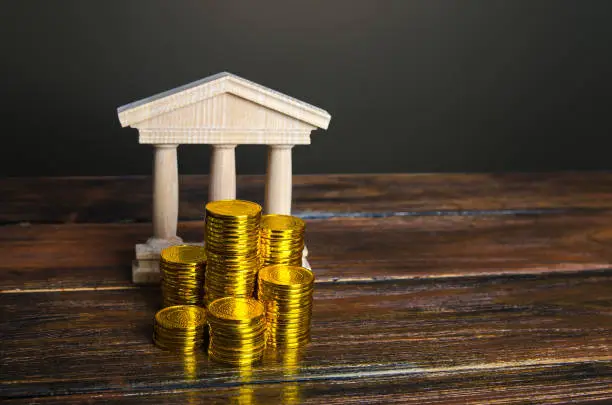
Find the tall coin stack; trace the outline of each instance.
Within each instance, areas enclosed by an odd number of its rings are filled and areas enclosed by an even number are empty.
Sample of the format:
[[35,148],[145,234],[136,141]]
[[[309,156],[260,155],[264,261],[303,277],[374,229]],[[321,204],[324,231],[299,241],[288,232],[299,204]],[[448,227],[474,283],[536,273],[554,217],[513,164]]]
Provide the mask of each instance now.
[[278,264],[301,266],[302,262],[302,254],[304,247],[304,240],[305,224],[303,220],[294,216],[286,215],[271,214],[262,216],[260,236],[260,250],[262,266]]
[[262,209],[260,205],[252,202],[239,200],[222,200],[208,203],[206,207],[206,234],[207,266],[205,284],[205,302],[210,303],[216,299],[224,297],[252,297],[259,268],[259,257],[258,253],[259,237],[259,227]]
[[266,345],[266,322],[262,303],[252,298],[243,298],[227,297],[213,301],[208,307],[208,322],[210,330],[210,339],[208,353],[211,359],[228,364],[239,365],[249,365],[261,359]]
[[206,257],[206,253],[204,248],[200,246],[186,245],[177,245],[166,248],[161,251],[160,262],[160,269],[162,281],[162,295],[164,307],[176,305],[203,305],[203,287],[205,275]]
[[268,331],[267,345],[278,346],[289,348],[296,348],[310,342],[310,330],[314,283],[314,276],[311,270],[298,266],[274,265],[262,268],[259,272],[258,281],[258,298],[263,304],[265,308]]
[[156,345],[163,349],[181,352],[187,354],[191,354],[200,349],[206,339],[206,309],[192,305],[178,305],[164,308],[156,313],[155,320],[153,339]]

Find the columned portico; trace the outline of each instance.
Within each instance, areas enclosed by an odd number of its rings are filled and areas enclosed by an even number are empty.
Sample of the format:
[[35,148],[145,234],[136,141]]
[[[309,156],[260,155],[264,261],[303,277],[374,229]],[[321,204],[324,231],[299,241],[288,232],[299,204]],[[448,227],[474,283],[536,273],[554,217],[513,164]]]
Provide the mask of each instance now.
[[292,151],[293,145],[269,145],[268,150],[267,174],[265,190],[265,212],[271,214],[282,214],[291,215],[292,193]]
[[[123,106],[117,110],[121,125],[138,129],[140,143],[154,145],[152,236],[146,242],[136,244],[136,259],[133,263],[133,281],[137,283],[159,282],[160,277],[159,262],[161,249],[183,242],[177,235],[179,203],[177,152],[177,145],[204,144],[211,145],[210,178],[208,201],[236,198],[236,171],[235,150],[238,145],[268,145],[267,173],[264,208],[266,213],[290,215],[292,202],[292,149],[294,145],[307,145],[311,142],[310,133],[317,128],[327,129],[331,118],[329,113],[319,108],[226,72],[223,72]],[[305,256],[303,262],[308,267]]]
[[236,176],[235,153],[236,145],[228,145],[224,144],[220,145],[211,145],[210,181],[209,188],[209,201],[232,199],[236,199]]

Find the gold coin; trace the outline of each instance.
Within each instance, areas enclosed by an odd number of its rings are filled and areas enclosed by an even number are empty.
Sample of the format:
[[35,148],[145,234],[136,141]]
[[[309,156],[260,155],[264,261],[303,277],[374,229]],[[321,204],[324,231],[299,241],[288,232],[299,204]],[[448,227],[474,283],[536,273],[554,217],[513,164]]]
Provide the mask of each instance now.
[[160,266],[163,306],[171,306],[179,304],[190,305],[201,305],[203,297],[203,286],[206,260],[206,252],[204,247],[192,245],[175,245],[162,250],[160,257]]
[[206,310],[198,306],[186,305],[178,305],[164,308],[156,313],[155,320],[159,325],[165,329],[188,329],[204,327],[206,323]]
[[314,282],[314,274],[309,270],[303,267],[299,266],[273,265],[265,267],[259,271],[259,277],[262,281],[277,285],[286,286],[294,286],[307,285]]
[[200,350],[200,345],[183,346],[177,345],[170,345],[166,344],[162,341],[157,340],[154,338],[154,342],[159,348],[170,351],[182,353],[187,354],[193,354]]
[[274,265],[261,268],[258,278],[258,297],[263,302],[266,313],[266,320],[268,327],[267,344],[276,347],[300,347],[310,342],[310,328],[312,312],[312,302],[314,287],[314,276],[311,271],[299,266]]
[[251,217],[259,215],[261,213],[262,209],[260,205],[254,202],[239,200],[221,200],[210,202],[205,207],[207,214],[216,217]]
[[208,348],[209,357],[213,360],[231,364],[251,364],[261,359],[266,345],[267,337],[267,326],[264,315],[264,309],[261,303],[251,298],[244,298],[226,297],[213,301],[209,306],[210,344]]
[[217,345],[227,346],[228,349],[242,345],[252,345],[256,343],[261,343],[267,332],[267,324],[263,318],[261,321],[251,324],[234,324],[218,322],[214,322],[210,323],[211,327],[211,335]]
[[305,227],[304,221],[299,218],[289,215],[270,214],[266,215],[263,215],[261,219],[261,226],[263,231],[269,230],[276,231],[302,231]]
[[252,298],[242,298],[226,297],[217,300],[211,303],[208,308],[211,315],[217,318],[227,320],[235,320],[242,321],[257,318],[264,315],[264,308],[262,303]]
[[155,320],[153,338],[154,343],[159,347],[163,349],[185,353],[192,353],[199,349],[206,341],[206,313],[204,309],[196,306],[186,305],[178,305],[165,308],[157,312],[155,316]]
[[206,252],[204,247],[191,245],[176,245],[163,249],[161,252],[161,259],[171,264],[188,265],[195,265],[207,262],[206,261]]
[[259,252],[261,207],[256,203],[240,200],[224,200],[211,202],[206,205],[206,249],[209,257],[204,285],[204,298],[207,303],[211,303],[216,299],[224,297],[251,297],[256,286],[256,275],[261,264]]
[[301,219],[288,215],[262,215],[260,238],[260,247],[261,265],[266,266],[277,264],[298,266],[302,264],[302,255],[304,247],[304,230],[305,224]]
[[258,341],[265,333],[267,329],[267,322],[263,321],[258,322],[253,325],[232,325],[212,322],[213,325],[218,326],[223,326],[220,328],[215,328],[211,334],[216,340],[219,339],[220,341],[227,340],[227,341],[238,340],[245,342],[250,341]]

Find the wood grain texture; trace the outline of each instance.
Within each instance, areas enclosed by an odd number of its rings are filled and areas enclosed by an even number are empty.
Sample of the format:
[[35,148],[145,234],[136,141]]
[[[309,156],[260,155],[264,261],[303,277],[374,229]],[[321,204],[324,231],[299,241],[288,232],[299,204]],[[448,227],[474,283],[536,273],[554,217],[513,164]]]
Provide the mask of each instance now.
[[[125,403],[193,404],[198,403],[376,403],[452,404],[475,403],[564,403],[603,404],[612,402],[612,201],[612,174],[421,175],[295,176],[295,207],[307,220],[307,240],[317,277],[312,342],[297,368],[287,367],[280,358],[269,357],[249,374],[213,364],[202,354],[195,363],[158,351],[151,343],[152,317],[159,304],[159,289],[131,285],[130,270],[134,244],[150,237],[151,186],[149,177],[112,178],[8,179],[0,182],[5,201],[0,212],[0,277],[0,395],[6,403],[26,404]],[[201,240],[203,227],[199,212],[208,192],[206,176],[182,177],[179,234],[189,240]],[[238,178],[238,197],[262,202],[264,192],[264,177],[253,176]]]
[[[309,258],[320,282],[372,281],[435,277],[580,271],[612,267],[612,212],[577,212],[579,213],[514,216],[484,216],[357,218],[338,218],[323,220],[307,220],[307,243],[311,252]],[[0,290],[117,287],[131,287],[130,270],[134,244],[146,240],[150,233],[150,224],[125,224],[12,225],[0,227]],[[200,221],[179,223],[179,235],[187,241],[202,240],[204,224]]]
[[70,395],[27,398],[16,398],[5,400],[5,404],[76,404],[80,403],[149,404],[241,404],[258,405],[282,403],[287,405],[308,404],[438,404],[463,405],[467,403],[522,404],[552,404],[569,403],[582,405],[609,404],[612,390],[612,372],[609,364],[586,363],[580,364],[527,368],[506,371],[502,373],[478,372],[460,375],[446,374],[363,378],[356,380],[308,381],[261,383],[230,387],[217,387],[213,390],[204,390],[187,385],[180,389],[150,391],[136,395],[120,391]]
[[[315,175],[298,175],[293,177],[293,212],[307,217],[349,215],[354,216],[408,214],[478,214],[470,211],[599,209],[612,207],[612,173],[484,174],[447,174]],[[3,197],[0,223],[38,222],[53,223],[151,222],[152,187],[151,178],[144,176],[129,177],[35,178],[11,178],[0,180],[0,193]],[[202,207],[208,196],[208,176],[180,176],[179,195],[179,216],[182,221],[202,219]],[[265,176],[237,176],[238,198],[264,203]]]
[[397,282],[325,284],[317,286],[313,319],[313,342],[304,353],[297,369],[289,370],[277,359],[269,358],[254,369],[248,379],[237,370],[209,363],[205,355],[199,358],[196,366],[186,365],[182,359],[159,350],[151,344],[152,317],[159,304],[159,290],[155,288],[117,291],[13,294],[0,294],[4,314],[0,328],[3,337],[3,353],[11,353],[2,360],[2,395],[9,398],[88,394],[105,395],[187,393],[191,390],[206,389],[206,394],[215,399],[217,389],[243,390],[250,385],[256,390],[262,383],[272,390],[283,389],[283,383],[299,382],[300,394],[318,403],[327,396],[338,401],[346,388],[355,402],[363,395],[381,403],[398,400],[406,401],[406,393],[420,394],[421,403],[439,403],[443,395],[454,393],[482,398],[495,394],[503,401],[527,399],[525,387],[532,387],[550,399],[612,399],[610,380],[612,376],[612,272],[600,271],[580,274],[417,280]]

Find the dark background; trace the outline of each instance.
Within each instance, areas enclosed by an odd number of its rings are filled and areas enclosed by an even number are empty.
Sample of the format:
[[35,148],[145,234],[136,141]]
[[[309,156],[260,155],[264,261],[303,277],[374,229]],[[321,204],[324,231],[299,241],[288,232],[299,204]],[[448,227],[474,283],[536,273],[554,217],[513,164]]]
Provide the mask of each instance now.
[[[221,71],[229,71],[318,106],[333,114],[329,130],[312,133],[313,145],[294,148],[295,173],[354,172],[517,171],[612,169],[607,142],[611,135],[612,59],[612,0],[547,1],[529,0],[418,1],[336,0],[313,1],[54,1],[2,1],[0,13],[1,76],[2,174],[14,176],[150,174],[152,147],[138,144],[136,130],[119,128],[116,107]],[[180,173],[208,173],[208,146],[180,146],[179,159]],[[237,148],[237,173],[264,173],[266,151],[264,146],[244,146]]]

